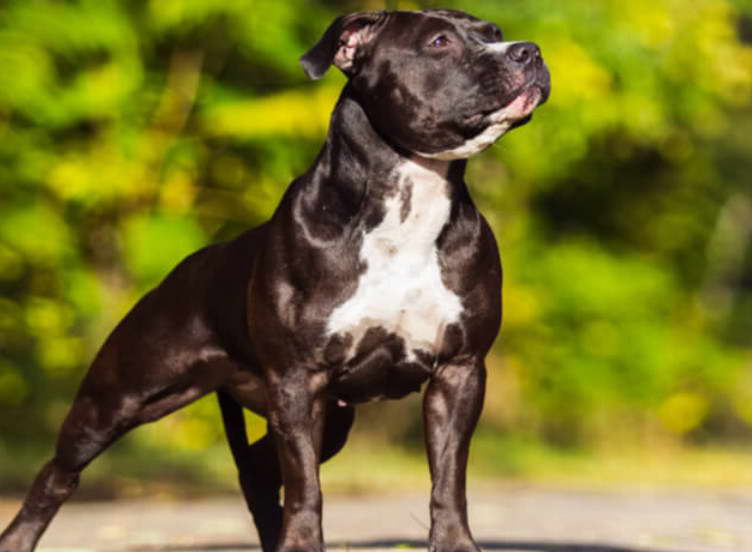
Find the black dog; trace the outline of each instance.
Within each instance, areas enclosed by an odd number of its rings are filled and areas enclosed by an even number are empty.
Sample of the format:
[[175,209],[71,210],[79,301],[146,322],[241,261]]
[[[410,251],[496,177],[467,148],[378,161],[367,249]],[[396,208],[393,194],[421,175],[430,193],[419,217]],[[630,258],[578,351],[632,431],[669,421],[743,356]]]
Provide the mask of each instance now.
[[[327,140],[313,166],[291,184],[271,220],[227,243],[214,244],[188,257],[135,306],[107,339],[85,378],[61,430],[55,456],[38,475],[19,513],[0,538],[0,552],[30,552],[62,503],[76,488],[81,470],[117,438],[138,425],[156,420],[214,390],[218,393],[227,435],[239,470],[242,489],[257,526],[264,551],[323,551],[318,465],[342,448],[352,423],[355,403],[384,398],[400,398],[429,382],[424,399],[425,432],[432,480],[430,542],[432,551],[478,551],[466,522],[465,474],[470,439],[482,407],[485,377],[484,359],[498,332],[501,316],[501,269],[494,236],[470,199],[463,177],[467,158],[489,146],[506,131],[528,121],[534,108],[549,97],[549,75],[536,45],[528,42],[503,42],[499,27],[456,11],[432,10],[420,12],[358,13],[336,19],[318,43],[301,60],[307,75],[319,79],[333,63],[350,78],[334,110]],[[246,440],[241,407],[268,417],[270,433],[250,446]],[[285,490],[283,510],[279,503],[281,485]]]

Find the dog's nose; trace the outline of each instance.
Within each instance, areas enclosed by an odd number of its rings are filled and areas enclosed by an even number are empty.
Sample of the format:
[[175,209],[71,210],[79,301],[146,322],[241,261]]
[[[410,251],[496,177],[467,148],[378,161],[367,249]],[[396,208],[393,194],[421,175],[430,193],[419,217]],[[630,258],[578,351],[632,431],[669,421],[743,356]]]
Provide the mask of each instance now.
[[512,45],[508,50],[506,56],[513,62],[523,67],[526,67],[531,64],[536,62],[541,59],[541,55],[540,48],[535,44],[531,42],[519,42]]

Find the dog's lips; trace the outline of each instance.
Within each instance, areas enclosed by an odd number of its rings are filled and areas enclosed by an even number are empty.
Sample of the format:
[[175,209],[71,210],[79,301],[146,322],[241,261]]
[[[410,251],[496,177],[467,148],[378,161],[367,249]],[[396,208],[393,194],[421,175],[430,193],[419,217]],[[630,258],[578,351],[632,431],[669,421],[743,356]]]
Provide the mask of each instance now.
[[547,101],[549,94],[547,80],[547,73],[538,75],[533,79],[524,84],[515,92],[509,95],[507,101],[490,109],[486,109],[469,116],[466,120],[466,125],[474,127],[483,127],[503,121],[518,121],[522,119],[529,119],[534,109]]
[[482,114],[487,124],[492,124],[504,121],[517,121],[529,117],[535,108],[543,102],[545,97],[544,92],[540,86],[534,83],[520,90],[517,94],[513,95],[511,100],[501,107],[490,112],[486,112]]
[[543,95],[541,88],[539,86],[533,85],[522,92],[512,103],[521,103],[520,109],[524,116],[528,115],[538,106],[542,99]]
[[546,65],[541,59],[532,70],[524,72],[518,75],[513,81],[517,89],[507,96],[511,98],[506,104],[501,107],[505,110],[516,111],[520,109],[527,112],[522,116],[527,117],[537,106],[541,105],[547,101],[550,93],[550,74]]

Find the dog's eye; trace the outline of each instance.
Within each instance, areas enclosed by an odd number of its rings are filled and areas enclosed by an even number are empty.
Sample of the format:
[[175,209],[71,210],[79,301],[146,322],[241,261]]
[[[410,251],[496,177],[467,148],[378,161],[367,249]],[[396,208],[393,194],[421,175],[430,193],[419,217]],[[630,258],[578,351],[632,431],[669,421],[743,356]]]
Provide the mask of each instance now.
[[494,42],[503,42],[503,34],[501,30],[497,25],[491,24],[485,30],[485,39]]
[[435,37],[434,37],[432,41],[430,42],[430,46],[434,48],[440,48],[445,47],[450,44],[449,38],[445,35],[440,35]]

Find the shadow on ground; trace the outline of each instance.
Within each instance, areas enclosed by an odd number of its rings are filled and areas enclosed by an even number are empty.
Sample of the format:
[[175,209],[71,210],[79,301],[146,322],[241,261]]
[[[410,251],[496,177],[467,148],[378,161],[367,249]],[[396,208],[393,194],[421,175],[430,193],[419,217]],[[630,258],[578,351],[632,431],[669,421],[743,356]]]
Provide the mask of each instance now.
[[[530,552],[681,552],[676,550],[637,548],[630,548],[618,546],[575,543],[568,543],[520,541],[478,541],[478,545],[484,550],[490,550]],[[426,550],[429,546],[426,541],[393,538],[395,539],[372,540],[357,542],[336,542],[327,544],[327,548],[341,550],[377,550],[390,549],[403,550],[418,549]],[[174,546],[150,548],[138,548],[133,551],[146,552],[227,552],[260,550],[260,546],[244,544],[229,544],[228,543],[200,546]]]

